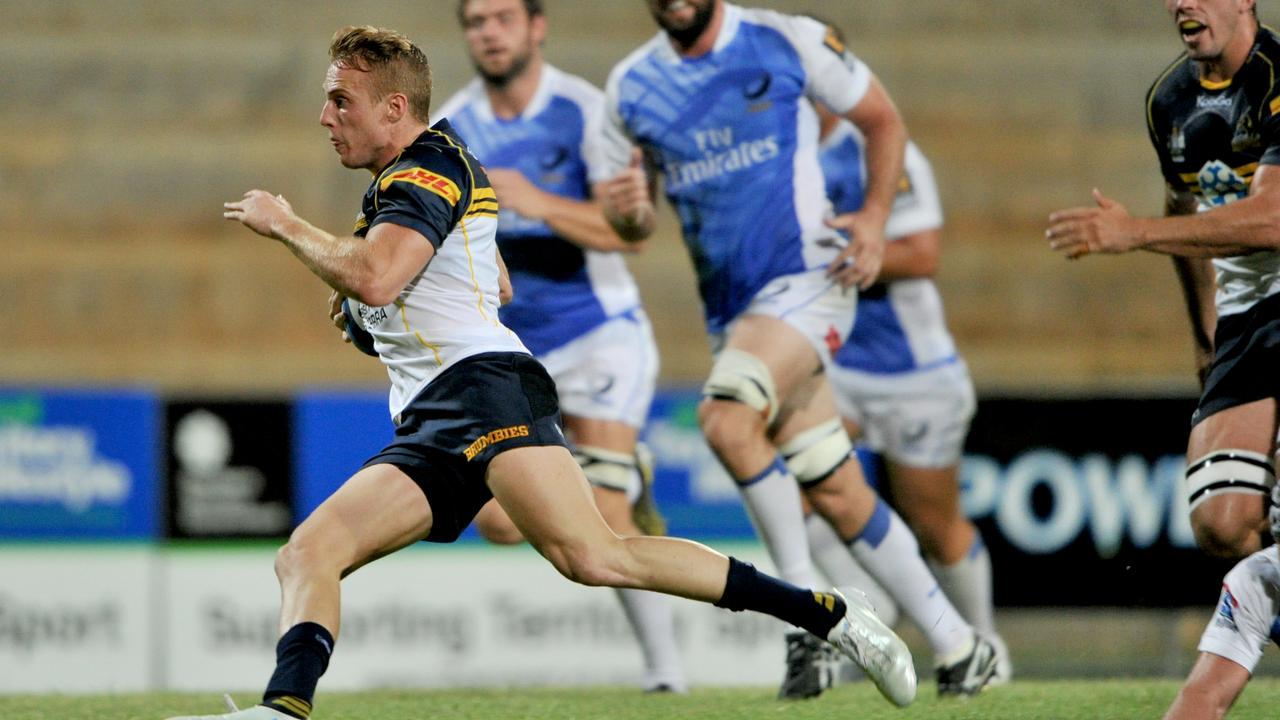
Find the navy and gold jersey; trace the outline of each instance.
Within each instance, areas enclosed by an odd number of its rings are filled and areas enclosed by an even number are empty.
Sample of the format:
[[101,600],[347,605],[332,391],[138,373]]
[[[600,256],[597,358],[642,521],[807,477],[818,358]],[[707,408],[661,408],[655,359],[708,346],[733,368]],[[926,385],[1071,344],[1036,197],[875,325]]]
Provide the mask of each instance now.
[[[1280,59],[1280,40],[1272,30],[1262,27],[1244,65],[1230,80],[1214,83],[1202,77],[1200,64],[1183,53],[1155,82],[1147,95],[1146,112],[1150,137],[1158,155],[1165,180],[1175,190],[1194,193],[1202,211],[1246,197],[1254,175],[1261,164],[1280,164],[1280,87],[1277,83]],[[1277,256],[1273,253],[1257,253],[1245,256],[1215,260],[1218,279],[1218,308],[1220,315],[1241,312],[1260,299],[1272,293],[1277,267]]]
[[390,412],[395,416],[440,372],[463,358],[486,352],[527,352],[519,339],[498,321],[498,269],[496,257],[497,199],[481,166],[455,134],[444,119],[427,130],[376,176],[366,193],[354,232],[362,238],[377,224],[390,223],[417,231],[435,247],[435,254],[424,270],[410,281],[393,303],[377,308],[353,301],[353,310],[374,339],[374,345],[391,378]]

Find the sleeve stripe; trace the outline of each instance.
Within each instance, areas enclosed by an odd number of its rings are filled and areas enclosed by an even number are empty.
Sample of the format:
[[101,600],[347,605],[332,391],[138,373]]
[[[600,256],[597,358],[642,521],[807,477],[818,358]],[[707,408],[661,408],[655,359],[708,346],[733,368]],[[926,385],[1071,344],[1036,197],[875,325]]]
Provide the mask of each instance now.
[[380,190],[384,191],[394,182],[404,182],[417,186],[435,194],[443,199],[452,206],[456,206],[461,198],[461,192],[457,184],[445,177],[419,167],[415,167],[396,172],[382,179],[379,186]]

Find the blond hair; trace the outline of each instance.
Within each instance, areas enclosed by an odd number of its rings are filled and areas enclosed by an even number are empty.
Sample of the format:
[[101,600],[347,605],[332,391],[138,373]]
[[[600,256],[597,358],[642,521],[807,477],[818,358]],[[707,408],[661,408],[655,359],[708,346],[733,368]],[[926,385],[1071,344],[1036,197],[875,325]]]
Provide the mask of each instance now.
[[338,30],[333,36],[329,50],[330,62],[339,67],[348,68],[370,73],[376,101],[394,93],[403,93],[408,99],[412,116],[423,123],[429,122],[432,81],[431,70],[425,54],[404,35],[396,31],[370,26],[350,26]]

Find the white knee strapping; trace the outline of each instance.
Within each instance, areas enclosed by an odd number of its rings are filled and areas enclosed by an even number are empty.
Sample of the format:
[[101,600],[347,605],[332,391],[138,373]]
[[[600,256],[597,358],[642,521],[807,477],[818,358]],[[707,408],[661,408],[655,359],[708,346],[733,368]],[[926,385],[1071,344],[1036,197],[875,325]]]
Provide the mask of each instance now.
[[1266,455],[1246,450],[1231,449],[1212,452],[1202,457],[1190,465],[1185,473],[1189,507],[1193,509],[1210,496],[1225,493],[1244,493],[1265,495],[1269,498],[1276,481],[1272,462]]
[[801,433],[778,448],[789,470],[802,485],[820,482],[830,475],[845,462],[854,448],[841,422],[837,419],[832,419]]
[[1270,499],[1271,503],[1269,510],[1269,517],[1271,533],[1276,542],[1280,544],[1280,485],[1276,485],[1272,487]]
[[703,397],[738,401],[762,413],[768,423],[772,423],[779,411],[776,387],[767,366],[758,358],[745,351],[729,348],[720,353],[702,390]]
[[582,468],[585,476],[591,485],[630,494],[639,490],[639,473],[635,456],[624,453],[588,446],[576,446],[574,454],[575,459]]

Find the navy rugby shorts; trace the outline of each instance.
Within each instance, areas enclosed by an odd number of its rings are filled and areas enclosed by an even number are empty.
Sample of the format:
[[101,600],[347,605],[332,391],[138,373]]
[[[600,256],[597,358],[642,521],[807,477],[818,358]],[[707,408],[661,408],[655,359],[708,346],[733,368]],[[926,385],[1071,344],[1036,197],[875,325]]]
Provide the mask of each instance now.
[[1259,301],[1245,311],[1219,318],[1214,340],[1216,351],[1205,382],[1205,387],[1198,406],[1192,417],[1192,426],[1215,413],[1258,400],[1280,396],[1280,331],[1280,295],[1273,295]]
[[499,452],[523,446],[567,445],[559,426],[560,420],[555,385],[541,365],[531,356],[520,353],[496,352],[477,355],[458,362],[437,376],[400,414],[393,441],[363,465],[390,464],[400,468],[423,490],[433,511],[433,526],[425,540],[432,542],[453,542],[492,496],[485,481],[488,464]]

